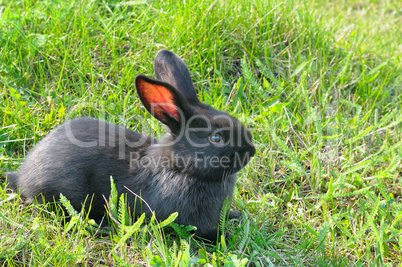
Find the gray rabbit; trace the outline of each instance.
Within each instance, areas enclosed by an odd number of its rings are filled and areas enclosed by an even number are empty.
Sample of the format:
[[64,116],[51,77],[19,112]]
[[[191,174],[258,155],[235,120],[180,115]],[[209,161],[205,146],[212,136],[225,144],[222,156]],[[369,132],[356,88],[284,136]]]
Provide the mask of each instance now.
[[246,165],[255,152],[250,132],[236,119],[199,101],[187,67],[178,56],[168,50],[162,50],[156,55],[154,68],[157,80],[139,74],[135,81],[137,92],[145,108],[156,118],[167,126],[170,131],[159,140],[140,134],[129,129],[92,118],[78,118],[66,122],[52,131],[28,154],[19,171],[6,173],[9,185],[13,190],[21,190],[21,196],[29,201],[34,200],[41,193],[46,201],[52,201],[62,194],[68,198],[75,209],[80,210],[86,198],[91,202],[90,217],[100,221],[105,213],[105,200],[110,194],[110,177],[113,177],[119,194],[126,193],[130,207],[138,215],[144,211],[148,217],[152,214],[126,187],[141,197],[155,213],[159,220],[166,219],[172,212],[178,212],[177,223],[184,225],[193,225],[197,227],[196,234],[210,240],[216,240],[221,208],[225,199],[231,199],[236,179],[236,173]]

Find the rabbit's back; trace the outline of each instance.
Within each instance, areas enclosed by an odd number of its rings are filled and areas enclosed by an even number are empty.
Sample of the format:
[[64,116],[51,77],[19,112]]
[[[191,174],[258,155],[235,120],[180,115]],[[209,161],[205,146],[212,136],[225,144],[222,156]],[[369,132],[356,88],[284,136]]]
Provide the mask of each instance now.
[[148,146],[151,139],[147,137],[123,127],[90,118],[79,118],[67,122],[54,129],[50,134],[38,143],[34,150],[30,152],[18,172],[8,175],[11,187],[20,188],[22,197],[30,201],[40,194],[44,196],[46,201],[51,201],[58,198],[61,193],[68,197],[74,207],[79,210],[87,195],[91,198],[94,194],[92,202],[93,209],[91,213],[93,217],[102,216],[104,212],[104,200],[102,195],[107,197],[110,193],[110,176],[117,177],[132,177],[137,170],[130,165],[130,155],[134,146],[136,153]]

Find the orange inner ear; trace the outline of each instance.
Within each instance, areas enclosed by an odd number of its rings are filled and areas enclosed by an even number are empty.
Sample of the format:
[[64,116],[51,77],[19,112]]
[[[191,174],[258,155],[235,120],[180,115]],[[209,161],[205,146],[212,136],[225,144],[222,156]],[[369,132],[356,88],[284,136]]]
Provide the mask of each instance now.
[[144,103],[155,117],[165,122],[166,122],[165,115],[164,113],[168,113],[175,119],[178,121],[180,120],[176,105],[175,104],[173,95],[169,89],[163,85],[153,84],[141,79],[138,82],[138,88],[140,89],[142,98]]

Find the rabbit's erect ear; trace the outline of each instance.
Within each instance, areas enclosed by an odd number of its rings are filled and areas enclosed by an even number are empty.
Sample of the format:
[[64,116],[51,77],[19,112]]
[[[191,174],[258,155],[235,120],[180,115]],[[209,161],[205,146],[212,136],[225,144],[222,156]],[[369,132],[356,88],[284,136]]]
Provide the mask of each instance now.
[[156,118],[169,127],[174,134],[178,134],[186,119],[191,116],[191,110],[185,98],[171,85],[151,78],[143,75],[138,75],[135,80],[136,89],[141,101],[149,112]]
[[154,69],[157,79],[164,82],[171,84],[175,88],[185,97],[189,104],[196,104],[200,102],[198,98],[193,84],[191,78],[189,71],[186,65],[181,58],[172,52],[167,50],[160,50],[157,54],[155,58]]

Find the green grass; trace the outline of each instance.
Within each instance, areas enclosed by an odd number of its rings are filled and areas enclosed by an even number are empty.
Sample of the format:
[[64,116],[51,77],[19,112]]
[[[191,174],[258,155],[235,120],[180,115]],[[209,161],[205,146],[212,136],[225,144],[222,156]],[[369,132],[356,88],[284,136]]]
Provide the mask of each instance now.
[[[397,0],[377,1],[291,1],[234,0],[176,1],[34,1],[0,0],[0,169],[17,169],[27,152],[53,128],[68,119],[80,116],[92,116],[123,125],[144,133],[160,136],[164,128],[142,108],[134,89],[134,77],[140,73],[153,76],[153,59],[158,49],[167,48],[182,56],[188,65],[202,101],[234,115],[251,128],[257,149],[256,157],[239,175],[232,207],[243,211],[243,220],[229,222],[225,227],[233,237],[227,242],[212,246],[204,245],[183,233],[177,235],[150,220],[129,229],[123,228],[111,234],[93,233],[85,227],[90,221],[78,217],[72,224],[62,225],[61,214],[50,212],[46,206],[22,204],[19,199],[7,200],[10,193],[3,184],[0,191],[0,261],[3,266],[111,266],[149,265],[188,266],[193,262],[218,266],[241,266],[247,261],[249,266],[402,266],[401,142],[402,34],[402,2]],[[133,231],[132,237],[124,239],[123,231]]]

